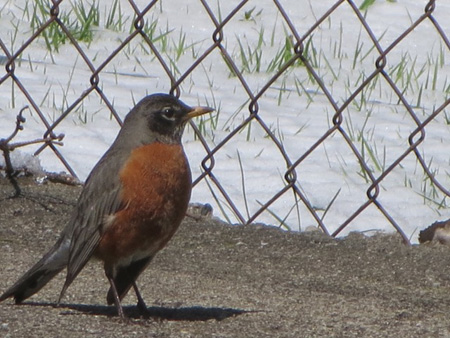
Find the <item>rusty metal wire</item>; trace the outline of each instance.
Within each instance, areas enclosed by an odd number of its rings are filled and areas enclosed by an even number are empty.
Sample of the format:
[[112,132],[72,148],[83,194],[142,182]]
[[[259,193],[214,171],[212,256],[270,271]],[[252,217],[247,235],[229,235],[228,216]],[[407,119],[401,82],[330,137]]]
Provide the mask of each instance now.
[[[420,146],[426,138],[426,127],[444,113],[450,102],[449,97],[430,108],[431,112],[424,118],[418,114],[418,109],[405,94],[405,88],[396,81],[388,66],[393,51],[416,29],[425,25],[431,25],[439,36],[445,52],[450,50],[450,42],[435,13],[440,1],[430,1],[424,5],[423,14],[415,20],[395,39],[386,46],[382,45],[380,36],[375,34],[364,13],[360,11],[355,1],[336,1],[306,28],[292,19],[284,1],[274,0],[270,5],[276,8],[277,16],[291,42],[290,54],[258,89],[254,89],[241,65],[227,45],[228,29],[238,17],[252,12],[253,1],[239,1],[229,13],[222,14],[216,10],[209,0],[197,0],[204,13],[203,18],[213,29],[209,32],[210,40],[203,43],[206,47],[184,71],[176,71],[172,61],[166,57],[160,47],[146,29],[146,23],[154,9],[162,5],[161,1],[155,0],[143,5],[132,0],[121,2],[122,6],[129,6],[134,14],[132,28],[126,36],[102,58],[87,53],[88,46],[74,37],[70,25],[62,16],[62,6],[69,2],[65,0],[41,1],[48,6],[46,17],[30,33],[17,49],[7,44],[4,37],[0,38],[0,51],[5,57],[3,74],[0,73],[0,88],[5,88],[10,83],[23,95],[27,104],[40,121],[42,138],[45,142],[34,151],[34,155],[39,155],[45,150],[50,150],[73,177],[78,175],[60,150],[59,142],[60,138],[56,133],[62,122],[93,94],[97,95],[120,126],[122,120],[107,89],[102,87],[101,81],[116,57],[137,40],[150,51],[152,61],[160,65],[170,85],[168,92],[179,97],[183,92],[183,86],[189,87],[189,77],[201,67],[212,54],[219,53],[231,75],[237,81],[246,100],[239,102],[248,112],[239,111],[242,116],[240,123],[227,129],[227,133],[216,143],[211,142],[194,122],[190,124],[205,150],[206,154],[201,162],[202,171],[193,181],[194,186],[207,180],[214,198],[223,200],[241,224],[248,224],[259,220],[261,215],[270,211],[273,204],[288,193],[292,193],[297,204],[303,206],[318,227],[328,234],[336,237],[369,207],[376,207],[408,244],[410,240],[380,197],[384,182],[396,170],[401,169],[403,159],[413,154],[428,179],[445,198],[450,196],[449,188],[440,182]],[[285,184],[257,209],[251,213],[243,209],[230,194],[230,187],[223,183],[216,173],[218,162],[217,156],[227,144],[233,143],[236,137],[252,124],[256,124],[276,149],[284,163],[285,171],[281,173]],[[318,149],[337,136],[344,141],[367,180],[365,200],[338,225],[323,221],[325,214],[317,209],[304,192],[298,172]],[[32,44],[51,29],[56,29],[68,39],[67,43],[74,48],[85,69],[89,84],[84,89],[77,92],[58,117],[51,120],[29,88],[28,79],[21,76],[17,69]],[[282,139],[266,120],[261,103],[270,90],[285,77],[293,77],[299,63],[317,88],[315,94],[320,94],[332,110],[328,129],[321,134],[317,134],[314,142],[305,150],[294,155],[287,151]],[[377,81],[383,81],[390,88],[390,92],[415,125],[405,141],[409,144],[396,158],[379,172],[374,172],[361,145],[350,132],[346,115],[349,107]],[[360,33],[366,37],[364,43],[372,46],[369,50],[375,61],[371,69],[345,97],[336,95],[314,63],[310,43],[321,28],[339,11],[344,9],[360,26]],[[335,39],[339,39],[337,31]]]

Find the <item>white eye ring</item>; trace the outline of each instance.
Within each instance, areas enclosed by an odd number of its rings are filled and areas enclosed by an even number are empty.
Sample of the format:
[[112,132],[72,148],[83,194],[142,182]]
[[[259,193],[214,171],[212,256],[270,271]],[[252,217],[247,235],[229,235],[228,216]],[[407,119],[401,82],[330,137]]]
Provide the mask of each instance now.
[[170,107],[165,107],[167,108],[162,109],[162,115],[166,120],[173,121],[175,120],[175,113],[174,109]]

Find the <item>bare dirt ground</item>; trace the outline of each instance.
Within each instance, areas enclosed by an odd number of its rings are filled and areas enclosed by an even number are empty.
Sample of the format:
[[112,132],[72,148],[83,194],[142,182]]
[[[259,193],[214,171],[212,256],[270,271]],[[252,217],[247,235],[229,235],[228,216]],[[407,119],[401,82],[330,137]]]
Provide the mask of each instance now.
[[[105,297],[108,287],[100,262],[91,262],[82,272],[68,290],[61,308],[54,307],[64,280],[63,272],[25,304],[17,306],[10,300],[0,303],[0,337],[253,337],[450,337],[450,251],[448,247],[433,245],[407,247],[394,235],[379,235],[368,238],[356,233],[338,241],[318,233],[290,233],[266,226],[230,226],[213,219],[187,220],[169,244],[137,281],[152,316],[140,319],[135,308],[135,298],[131,292],[124,300],[125,310],[130,319],[122,322],[115,314],[115,309],[106,305]],[[10,198],[14,191],[8,181],[0,178],[0,293],[5,290],[53,244],[69,216],[81,189],[58,184],[35,185],[31,178],[19,180],[24,194],[18,198]]]

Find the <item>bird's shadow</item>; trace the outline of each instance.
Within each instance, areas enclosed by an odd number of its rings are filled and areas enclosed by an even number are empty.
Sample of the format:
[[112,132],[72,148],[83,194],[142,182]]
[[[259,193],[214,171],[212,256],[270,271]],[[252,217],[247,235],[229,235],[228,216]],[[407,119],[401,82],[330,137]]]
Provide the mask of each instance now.
[[[124,313],[127,318],[138,319],[148,319],[150,318],[162,320],[179,321],[205,321],[214,319],[219,321],[231,317],[247,313],[255,312],[257,311],[231,308],[194,306],[186,307],[174,307],[150,306],[144,314],[140,312],[137,306],[123,306]],[[62,310],[62,315],[74,315],[74,312],[64,310],[74,310],[81,313],[104,316],[117,316],[117,312],[115,306],[95,305],[71,304],[61,304],[57,307],[54,303],[23,302],[22,305],[37,306],[47,306],[56,307]]]

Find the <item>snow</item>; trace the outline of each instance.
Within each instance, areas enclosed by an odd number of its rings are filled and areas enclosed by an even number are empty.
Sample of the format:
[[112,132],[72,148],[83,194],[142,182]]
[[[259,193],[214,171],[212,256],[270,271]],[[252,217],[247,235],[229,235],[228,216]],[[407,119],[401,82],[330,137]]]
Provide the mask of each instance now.
[[[342,134],[335,130],[310,154],[296,166],[298,187],[332,233],[365,203],[371,182],[362,174],[360,165]],[[277,78],[258,101],[259,116],[280,141],[293,163],[330,130],[335,110],[323,91],[310,77],[305,67],[296,66]],[[245,218],[250,217],[285,186],[286,161],[259,123],[253,120],[250,128],[245,126],[215,154],[213,173]],[[418,126],[384,78],[379,74],[362,96],[358,95],[344,111],[342,127],[359,151],[364,150],[368,165],[376,178],[409,149],[408,137]],[[379,55],[348,2],[344,2],[313,32],[312,41],[317,55],[310,54],[312,62],[317,59],[316,70],[338,106],[342,105],[363,80],[375,71],[374,64]],[[430,21],[425,20],[388,53],[385,70],[396,83],[422,123],[447,99],[450,73],[449,50]],[[85,91],[91,88],[89,67],[70,43],[61,45],[58,52],[50,52],[41,38],[32,42],[22,53],[21,60],[15,63],[15,74],[48,119],[52,122]],[[238,78],[233,76],[216,48],[181,84],[181,99],[191,105],[212,105],[218,112],[202,119],[204,133],[210,148],[219,143],[248,117],[248,96]],[[434,189],[411,151],[381,182],[378,201],[415,243],[418,231],[435,221],[450,217],[447,197]],[[245,79],[254,96],[275,74],[266,70],[275,56],[284,47],[287,25],[272,1],[249,1],[224,27],[222,44],[237,64],[241,66],[239,42],[246,50],[260,50],[260,71],[256,72],[256,62],[249,65],[251,72],[244,72]],[[100,72],[100,88],[122,119],[133,105],[145,95],[156,92],[167,92],[171,85],[165,71],[141,37],[137,36]],[[195,58],[204,53],[213,43],[211,36],[215,27],[200,1],[159,3],[146,14],[147,23],[157,20],[154,36],[170,29],[162,56],[177,78],[189,68]],[[65,133],[64,146],[58,148],[82,181],[114,139],[119,126],[98,94],[93,90],[55,129],[56,134]],[[394,3],[379,0],[365,13],[368,24],[384,50],[423,15],[427,1],[403,0]],[[418,148],[436,178],[446,189],[450,189],[449,157],[450,118],[447,108],[426,125],[424,142]],[[0,38],[12,54],[33,34],[24,8],[32,9],[30,2],[9,0],[0,8]],[[282,218],[292,230],[302,230],[317,224],[304,205],[288,190],[255,221],[277,225]],[[79,43],[96,68],[127,38],[133,12],[127,1],[120,1],[126,28],[119,32],[105,29],[103,23],[95,30],[92,43]],[[281,4],[301,37],[336,1],[330,1],[284,0]],[[13,131],[17,112],[29,102],[9,78],[0,85],[0,137],[7,137]],[[66,170],[51,150],[46,149],[36,158],[30,156],[40,147],[35,145],[16,150],[11,154],[16,166],[32,166],[33,170],[60,171]],[[356,217],[340,235],[353,231],[395,231],[384,215],[372,204]],[[213,183],[209,181],[227,215],[222,214],[206,181],[202,180],[194,187],[192,201],[212,204],[216,216],[238,222]],[[201,164],[206,152],[189,126],[184,135],[185,149],[190,160],[194,179],[202,173]],[[33,108],[25,112],[27,121],[13,142],[40,138],[46,130]],[[450,37],[450,4],[437,0],[434,16],[446,35]],[[215,16],[224,18],[241,2],[225,2],[207,2]],[[110,2],[98,1],[101,21],[107,16]],[[184,34],[186,47],[179,56],[175,49]],[[70,1],[62,1],[61,12],[70,8]],[[148,4],[146,0],[135,1],[141,10]],[[403,61],[406,67],[398,73],[395,67]],[[244,13],[253,10],[250,19],[245,20]],[[158,40],[154,44],[161,49],[164,41]]]

